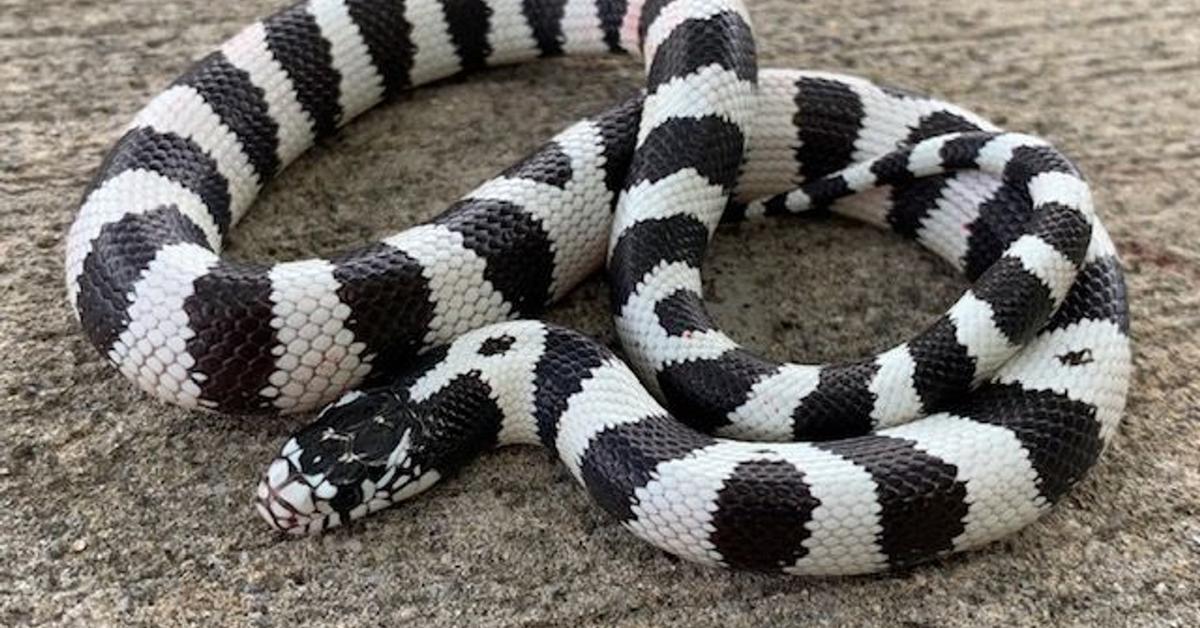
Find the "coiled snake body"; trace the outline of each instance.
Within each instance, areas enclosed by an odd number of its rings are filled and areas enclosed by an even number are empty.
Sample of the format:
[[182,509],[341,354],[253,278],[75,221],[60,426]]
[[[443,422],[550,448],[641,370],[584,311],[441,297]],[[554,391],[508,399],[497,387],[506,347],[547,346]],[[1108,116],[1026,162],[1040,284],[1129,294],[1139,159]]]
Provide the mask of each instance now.
[[[1129,375],[1127,308],[1121,271],[1109,238],[1093,213],[1089,188],[1069,161],[1040,139],[1006,132],[954,105],[842,75],[756,68],[749,16],[736,0],[309,0],[248,27],[146,106],[101,167],[67,239],[67,284],[70,299],[91,342],[143,389],[168,402],[234,414],[299,413],[338,399],[284,446],[257,489],[256,507],[273,527],[298,534],[333,527],[417,494],[489,446],[536,442],[554,450],[595,501],[641,538],[685,558],[731,567],[809,574],[861,573],[901,566],[984,544],[1026,525],[1059,499],[1091,467],[1121,418]],[[647,92],[561,133],[527,159],[476,189],[430,222],[332,258],[260,266],[220,258],[221,241],[265,183],[313,142],[397,91],[463,71],[557,53],[633,52],[646,59]],[[758,357],[721,332],[703,307],[699,267],[718,220],[832,210],[912,236],[966,274],[973,285],[947,313],[910,341],[867,359],[828,365],[779,364]],[[631,369],[595,341],[572,331],[533,321],[498,322],[535,315],[601,265],[607,255],[615,324]],[[341,395],[370,377],[373,388]]]

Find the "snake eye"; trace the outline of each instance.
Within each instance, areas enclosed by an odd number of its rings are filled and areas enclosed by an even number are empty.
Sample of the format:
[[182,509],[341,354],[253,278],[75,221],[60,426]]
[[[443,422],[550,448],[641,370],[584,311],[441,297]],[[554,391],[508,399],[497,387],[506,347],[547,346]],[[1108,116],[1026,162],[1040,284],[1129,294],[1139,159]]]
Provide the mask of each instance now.
[[485,356],[499,355],[504,353],[509,350],[516,341],[514,337],[506,335],[496,337],[492,337],[485,340],[480,347],[479,354]]

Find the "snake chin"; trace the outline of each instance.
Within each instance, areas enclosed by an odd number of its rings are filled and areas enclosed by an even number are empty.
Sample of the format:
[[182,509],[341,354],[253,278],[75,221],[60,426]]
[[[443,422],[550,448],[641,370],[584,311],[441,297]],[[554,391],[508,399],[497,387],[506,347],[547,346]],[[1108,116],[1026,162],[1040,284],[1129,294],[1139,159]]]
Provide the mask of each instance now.
[[276,530],[295,535],[309,534],[336,527],[414,496],[438,481],[441,475],[435,470],[421,467],[418,443],[422,432],[421,419],[390,391],[382,390],[370,392],[351,392],[324,410],[316,422],[289,440],[268,468],[257,487],[255,498],[256,511]]

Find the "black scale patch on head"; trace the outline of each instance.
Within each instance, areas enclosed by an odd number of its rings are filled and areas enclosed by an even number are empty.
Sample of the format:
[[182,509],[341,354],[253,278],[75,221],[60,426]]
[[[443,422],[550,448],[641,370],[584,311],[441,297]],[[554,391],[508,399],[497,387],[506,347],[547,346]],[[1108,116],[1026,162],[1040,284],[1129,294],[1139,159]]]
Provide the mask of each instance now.
[[412,27],[404,17],[405,3],[414,0],[344,0],[349,14],[356,25],[370,54],[374,66],[383,78],[384,97],[389,98],[411,86],[410,74],[413,64],[416,48],[411,39]]
[[222,123],[234,133],[258,176],[260,185],[266,183],[281,168],[277,154],[279,126],[269,113],[263,90],[253,84],[248,73],[233,66],[221,52],[214,52],[201,61],[188,72],[177,80],[175,84],[190,86],[198,92],[219,117]]
[[865,112],[860,97],[848,86],[838,81],[826,79],[804,77],[796,81],[795,112],[793,123],[798,132],[799,145],[795,150],[795,159],[800,165],[800,173],[805,180],[813,180],[849,166],[853,161],[854,144],[861,130]]
[[[339,486],[337,492],[329,502],[330,507],[342,516],[344,523],[349,523],[350,519],[349,512],[363,502],[364,497],[360,479],[355,483],[347,483]],[[367,471],[362,469],[363,477],[365,479]]]
[[872,426],[871,413],[874,407],[875,395],[869,389],[869,385],[879,368],[872,359],[858,362],[826,366],[819,371],[817,387],[802,399],[792,414],[794,440],[821,441],[858,435],[868,432]]
[[354,454],[355,459],[363,461],[368,465],[382,469],[394,450],[404,436],[404,424],[412,424],[416,419],[413,411],[400,411],[403,413],[376,414],[364,421],[358,430],[354,430],[354,440],[350,449]]
[[488,57],[494,52],[488,38],[492,9],[482,0],[458,0],[440,3],[443,7],[451,38],[464,71],[478,70],[486,67]]
[[312,424],[295,435],[301,451],[301,469],[308,474],[323,473],[332,484],[340,487],[359,483],[365,477],[378,478],[386,472],[385,464],[408,430],[420,425],[417,416],[401,397],[380,391],[369,392],[347,403],[328,409]]
[[753,81],[756,77],[756,69],[754,39],[749,26],[739,14],[732,12],[725,12],[702,19],[688,19],[677,25],[659,45],[647,74],[647,91],[652,94],[662,85],[676,78],[684,78],[708,66],[718,66],[734,73],[740,80]]
[[312,119],[314,132],[318,138],[327,137],[336,131],[342,115],[339,99],[341,75],[332,65],[331,45],[321,34],[315,19],[306,9],[306,4],[300,3],[263,20],[269,49],[291,79],[295,89],[297,98],[302,108]]
[[565,9],[566,0],[522,0],[522,13],[532,28],[534,37],[543,57],[563,54],[563,45],[565,38],[562,28],[562,20]]
[[728,351],[716,358],[691,360],[665,365],[657,375],[657,381],[670,406],[679,418],[691,427],[709,434],[730,423],[728,415],[743,404],[753,386],[765,376],[778,372],[777,365],[739,348]]
[[434,305],[428,282],[424,277],[422,266],[406,253],[382,243],[376,243],[333,258],[334,277],[340,284],[337,293],[340,301],[350,307],[352,315],[345,323],[357,342],[363,342],[367,345],[362,355],[376,354],[373,370],[397,373],[422,347],[434,314]]
[[543,343],[543,353],[534,369],[534,414],[541,442],[549,449],[554,450],[559,419],[566,409],[569,398],[580,391],[585,381],[592,376],[592,371],[612,357],[611,352],[591,338],[577,332],[548,325]]
[[479,352],[480,355],[487,356],[501,355],[505,353],[510,349],[517,340],[510,335],[502,335],[500,336],[487,338],[481,345]]
[[802,544],[812,535],[806,526],[811,520],[813,510],[821,503],[811,494],[802,471],[786,461],[753,460],[738,464],[717,494],[717,508],[713,514],[712,525],[714,529],[709,538],[723,558],[723,562],[731,568],[761,571],[776,571],[792,565],[809,552]]
[[925,412],[931,412],[941,408],[954,397],[968,392],[975,374],[976,360],[967,353],[967,348],[957,341],[955,323],[947,317],[943,317],[907,344],[914,363],[913,385],[920,398]]
[[118,142],[106,158],[88,191],[88,195],[105,182],[126,171],[143,170],[157,173],[196,194],[204,204],[221,234],[226,234],[231,222],[229,183],[219,171],[215,160],[191,140],[172,133],[162,133],[143,127],[130,130]]
[[420,403],[412,402],[407,390],[416,373],[410,373],[390,386],[365,391],[365,395],[340,406],[330,408],[296,437],[301,447],[301,465],[305,473],[321,473],[340,490],[330,504],[337,512],[348,512],[362,502],[361,484],[364,479],[379,480],[387,471],[387,464],[397,446],[408,437],[407,463],[397,473],[397,478],[419,468],[421,475],[435,469],[444,476],[456,471],[483,451],[495,446],[504,417],[489,386],[481,380],[479,371],[471,371],[458,376]]
[[269,266],[220,260],[208,273],[195,281],[193,294],[185,300],[183,308],[189,318],[189,328],[196,334],[186,342],[188,353],[198,359],[191,371],[205,376],[199,383],[202,399],[220,400],[220,412],[237,415],[257,413],[272,407],[271,399],[258,393],[269,385],[268,378],[275,369],[275,357],[270,353],[275,341],[275,331],[269,323],[272,319],[271,284],[268,274]]
[[989,383],[979,388],[959,406],[953,408],[953,413],[983,423],[1003,426],[1016,434],[1037,473],[1037,484],[1040,494],[1051,503],[1058,501],[1094,464],[1103,448],[1095,406],[1046,390],[1026,390],[1015,384],[999,384]]
[[500,176],[508,178],[530,180],[564,189],[573,177],[573,170],[570,158],[556,142],[549,142],[525,159],[502,172]]
[[918,450],[912,441],[875,435],[821,443],[815,446],[840,456],[867,470],[875,481],[877,498],[881,507],[880,518],[881,531],[877,541],[893,569],[910,566],[937,554],[952,551],[954,539],[964,531],[964,519],[968,513],[966,485],[957,479],[957,467]]
[[387,463],[393,451],[407,435],[410,443],[421,440],[418,432],[423,422],[407,403],[397,396],[384,391],[369,391],[365,395],[327,411],[315,422],[295,436],[301,450],[300,467],[304,474],[320,475],[338,489],[328,505],[349,520],[348,513],[363,502],[362,482],[367,479],[378,482],[387,472]]
[[706,226],[690,215],[678,214],[667,218],[646,220],[632,225],[621,233],[612,253],[609,265],[610,287],[614,312],[619,312],[645,275],[659,265],[680,262],[699,268],[708,240],[709,233]]
[[520,316],[531,317],[540,313],[549,299],[554,267],[554,254],[550,240],[539,219],[506,201],[490,199],[467,199],[456,203],[432,221],[462,235],[464,246],[486,260],[487,264],[484,276],[503,296]]
[[636,489],[646,486],[655,476],[655,467],[664,462],[680,459],[697,450],[715,444],[715,440],[685,427],[669,415],[659,415],[645,418],[633,423],[623,424],[608,429],[593,437],[581,463],[581,475],[589,493],[604,510],[622,522],[633,521],[636,517],[632,509]]
[[135,285],[162,247],[179,243],[191,243],[209,249],[204,233],[174,206],[165,206],[145,213],[127,214],[117,221],[104,225],[91,244],[92,250],[85,259],[78,281],[79,292],[77,302],[82,328],[88,331],[91,341],[105,354],[129,324],[128,308],[132,305],[131,297]]

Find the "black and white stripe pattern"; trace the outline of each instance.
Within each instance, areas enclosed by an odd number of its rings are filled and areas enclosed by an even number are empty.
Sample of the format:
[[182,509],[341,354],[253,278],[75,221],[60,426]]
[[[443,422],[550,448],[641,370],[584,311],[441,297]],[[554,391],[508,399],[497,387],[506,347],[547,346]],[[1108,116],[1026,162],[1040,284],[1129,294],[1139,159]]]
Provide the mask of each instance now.
[[[1029,523],[1089,470],[1120,419],[1129,377],[1128,317],[1121,271],[1107,234],[1092,214],[1088,189],[1070,163],[1039,139],[1005,133],[962,108],[850,77],[814,72],[756,71],[749,18],[739,2],[720,0],[309,0],[248,27],[143,109],[101,168],[68,238],[66,287],[92,343],[142,388],[171,403],[241,414],[304,411],[333,399],[374,371],[399,378],[385,390],[349,393],[286,444],[259,487],[258,509],[276,527],[297,533],[326,529],[416,495],[490,445],[539,442],[553,449],[598,503],[637,535],[688,559],[731,567],[809,574],[858,573],[905,565],[985,543]],[[428,223],[343,255],[267,266],[224,261],[220,244],[266,182],[315,141],[391,94],[458,72],[558,53],[640,53],[647,59],[647,94],[574,126]],[[975,284],[948,313],[915,339],[865,361],[825,366],[769,363],[736,344],[704,312],[699,265],[719,219],[813,211],[842,213],[910,235],[966,273]],[[580,334],[533,322],[486,324],[535,314],[599,266],[608,253],[617,326],[634,370]],[[764,444],[717,439],[712,432],[764,440],[816,437],[813,443]]]
[[[717,439],[684,426],[639,385],[633,373],[606,349],[578,333],[531,321],[500,323],[466,334],[388,388],[349,394],[286,444],[258,487],[258,511],[274,526],[295,535],[314,532],[355,519],[418,494],[483,450],[494,445],[541,443],[554,450],[597,503],[637,535],[663,549],[695,561],[729,567],[803,574],[852,574],[910,565],[946,553],[974,548],[1008,534],[1036,519],[1088,470],[1113,432],[1122,410],[1130,363],[1123,308],[1111,309],[1106,282],[1084,281],[1073,287],[1058,317],[967,399],[928,417],[866,436],[815,443],[757,443]],[[1119,271],[1102,231],[1086,261],[1093,277]]]
[[[792,192],[750,204],[744,211],[750,215],[827,210],[846,197],[886,186],[899,191],[913,186],[951,185],[943,175],[964,169],[993,178],[1001,190],[1015,190],[1031,204],[1026,223],[1002,251],[985,254],[993,260],[951,310],[919,336],[872,359],[824,366],[778,364],[752,355],[716,327],[702,305],[699,268],[713,220],[688,211],[689,204],[645,203],[646,211],[618,211],[610,263],[617,331],[643,381],[652,381],[667,404],[692,411],[703,426],[728,436],[758,440],[828,439],[900,424],[943,407],[946,402],[964,394],[1006,362],[1045,323],[1067,296],[1091,239],[1094,217],[1088,188],[1070,163],[1037,137],[983,130],[966,115],[954,115],[953,127],[945,110],[915,115],[906,123],[865,127],[864,106],[847,106],[833,125],[828,117],[814,121],[832,144],[831,129],[847,129],[840,146],[859,147],[861,135],[887,150],[877,154],[858,147],[859,160],[846,164],[825,151],[818,167],[800,163],[801,178],[807,170],[823,173]],[[838,101],[860,102],[851,87],[867,91],[860,81],[846,81],[838,91],[833,78],[804,76],[798,80],[798,116],[815,107],[814,82]],[[961,237],[960,230],[925,234],[923,242],[958,266],[970,243]],[[946,132],[910,145],[913,133],[895,134],[896,129],[918,128],[934,114],[943,128],[970,128],[968,132]],[[906,232],[908,204],[893,203],[890,213],[875,221]],[[927,203],[944,203],[944,198],[926,191]],[[891,146],[879,141],[892,131]],[[801,122],[800,144],[807,133]]]
[[153,100],[138,116],[100,170],[69,236],[67,256],[68,295],[94,344],[143,389],[168,402],[238,414],[305,411],[327,402],[374,370],[386,368],[465,331],[494,321],[535,314],[602,263],[611,207],[628,164],[641,106],[636,101],[570,128],[520,165],[476,190],[432,222],[328,260],[316,259],[266,266],[221,260],[222,237],[244,215],[263,184],[316,141],[391,94],[465,70],[564,52],[600,52],[637,42],[627,29],[619,42],[608,35],[616,11],[626,21],[625,3],[614,0],[562,1],[310,0],[249,26]]

